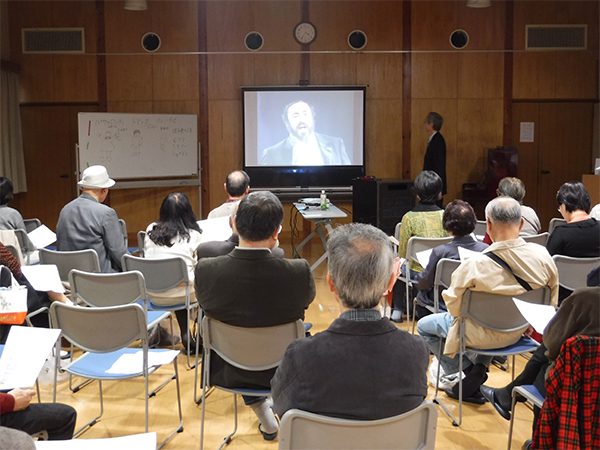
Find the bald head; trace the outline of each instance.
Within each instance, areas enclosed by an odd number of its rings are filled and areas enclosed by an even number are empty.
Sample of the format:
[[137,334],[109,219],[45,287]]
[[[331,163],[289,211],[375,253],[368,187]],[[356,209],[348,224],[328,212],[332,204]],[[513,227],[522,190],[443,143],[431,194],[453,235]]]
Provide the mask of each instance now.
[[487,223],[488,233],[494,242],[519,238],[518,237],[523,224],[521,213],[521,206],[518,201],[510,197],[497,197],[488,203],[485,210],[486,219]]
[[232,172],[227,175],[225,182],[225,189],[228,195],[233,198],[240,197],[247,193],[248,189],[249,189],[250,179],[247,173],[241,170],[237,170]]

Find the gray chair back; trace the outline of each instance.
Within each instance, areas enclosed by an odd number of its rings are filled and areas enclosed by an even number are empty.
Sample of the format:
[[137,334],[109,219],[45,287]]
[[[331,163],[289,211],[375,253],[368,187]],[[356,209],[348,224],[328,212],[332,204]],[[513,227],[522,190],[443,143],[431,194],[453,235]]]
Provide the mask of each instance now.
[[182,257],[175,257],[156,259],[150,259],[137,257],[129,254],[125,254],[122,259],[122,266],[124,271],[138,271],[142,273],[144,277],[148,293],[159,293],[166,292],[185,283],[187,287],[189,283],[188,268]]
[[27,254],[36,250],[36,249],[32,242],[30,241],[26,231],[23,229],[15,229],[14,231],[24,257],[27,259]]
[[241,369],[253,371],[267,370],[278,366],[289,344],[305,335],[303,324],[301,320],[277,326],[248,328],[229,325],[206,316],[202,319],[202,332],[205,354],[212,350],[228,363]]
[[395,240],[399,240],[400,236],[400,233],[402,222],[398,222],[395,226],[394,237],[397,239]]
[[522,238],[527,242],[535,243],[541,245],[545,247],[548,240],[550,234],[548,232],[544,232],[544,233],[533,235],[522,235],[521,238]]
[[414,260],[412,261],[418,262],[416,258],[416,253],[426,250],[432,249],[440,245],[448,243],[452,241],[453,237],[435,238],[429,238],[413,236],[408,240],[407,247],[406,260],[409,261]]
[[477,236],[485,236],[485,235],[487,231],[487,225],[485,220],[477,220],[473,233]]
[[528,323],[521,314],[512,300],[513,297],[532,303],[543,305],[550,305],[550,290],[547,286],[516,295],[502,295],[473,291],[469,289],[465,292],[461,306],[461,315],[463,319],[468,319],[481,326],[499,332],[511,332],[519,330],[528,326]]
[[31,218],[33,219],[24,219],[25,231],[28,233],[32,231],[41,226],[41,222],[40,220],[36,218]]
[[78,347],[86,351],[101,353],[111,352],[127,346],[135,341],[147,339],[145,314],[143,308],[137,304],[132,304],[101,308],[89,308],[67,305],[60,302],[53,302],[50,311],[51,327],[61,329],[64,337]]
[[567,223],[565,219],[559,218],[554,218],[550,220],[548,229],[548,233],[551,234],[556,226],[565,224]]
[[587,286],[587,277],[588,273],[600,265],[600,257],[592,258],[578,258],[560,255],[553,255],[553,259],[558,270],[559,280],[559,284],[563,287],[570,290],[574,290],[578,288],[582,288]]
[[122,232],[126,249],[128,246],[128,239],[127,228],[126,223],[124,219],[119,218],[118,221]]
[[435,443],[437,419],[437,410],[431,401],[424,401],[421,405],[410,411],[400,415],[388,418],[376,420],[352,420],[328,417],[295,409],[287,411],[282,417],[279,434],[279,450],[310,450],[317,449],[340,450],[387,450],[391,449],[430,450],[435,449]]
[[83,271],[96,273],[100,272],[100,266],[97,253],[92,249],[73,251],[56,251],[45,249],[39,249],[40,264],[53,264],[57,266],[62,283],[68,283],[69,279],[69,274],[72,269],[77,269]]
[[137,271],[107,274],[86,272],[74,269],[70,273],[69,280],[73,302],[81,301],[93,307],[107,307],[128,304],[140,299],[146,299],[144,279],[143,275]]
[[451,283],[451,277],[453,273],[460,265],[462,261],[447,258],[443,258],[438,261],[435,274],[433,291],[434,293],[434,307],[437,312],[439,309],[440,289],[448,288]]
[[138,231],[137,236],[137,241],[138,249],[140,257],[144,257],[144,249],[146,236],[146,232],[144,231]]

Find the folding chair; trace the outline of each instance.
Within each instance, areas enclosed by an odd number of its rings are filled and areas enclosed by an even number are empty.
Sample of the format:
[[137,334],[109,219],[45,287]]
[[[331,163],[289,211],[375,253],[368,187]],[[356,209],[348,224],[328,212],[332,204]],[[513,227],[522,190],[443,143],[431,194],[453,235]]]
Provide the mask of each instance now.
[[[69,275],[69,280],[73,302],[82,303],[94,307],[108,307],[127,304],[136,302],[143,307],[146,318],[146,322],[149,330],[158,325],[160,321],[171,316],[168,312],[149,311],[144,278],[142,274],[137,271],[107,274],[103,273],[91,273],[73,269]],[[70,378],[69,386],[73,393],[79,391],[86,383],[73,387],[71,377]],[[152,397],[168,382],[165,382],[152,392]]]
[[422,450],[434,450],[435,444],[437,417],[436,407],[431,402],[426,400],[416,408],[400,415],[377,420],[352,420],[329,417],[295,409],[291,409],[284,414],[281,420],[279,436],[279,450],[312,450],[318,448],[332,450],[387,450],[391,449]]
[[[425,307],[433,313],[439,312],[440,293],[440,289],[444,289],[449,287],[451,283],[451,277],[453,273],[460,265],[461,261],[447,258],[441,258],[436,265],[436,270],[434,280],[433,292],[434,294],[434,304],[433,308],[429,305],[424,304],[415,297],[413,303],[413,319],[415,316],[417,304],[418,305]],[[412,335],[415,331],[416,320],[413,320],[412,329]]]
[[278,367],[289,344],[305,335],[303,324],[301,320],[277,326],[248,328],[229,325],[205,316],[202,322],[203,352],[203,379],[200,448],[202,450],[204,446],[205,401],[208,388],[213,387],[233,393],[234,407],[234,429],[229,435],[225,437],[219,449],[223,448],[230,443],[237,430],[237,395],[264,397],[270,395],[270,389],[225,388],[211,383],[210,374],[211,352],[214,352],[230,365],[241,369],[251,371],[263,371]]
[[34,245],[30,241],[26,231],[22,229],[15,229],[14,232],[20,246],[22,254],[26,263],[29,264],[31,260],[31,255],[36,249]]
[[487,232],[487,224],[485,220],[477,220],[473,233],[474,234],[475,234],[477,240],[483,241],[484,236]]
[[36,218],[31,218],[33,219],[24,219],[25,230],[27,234],[28,233],[32,231],[41,226],[41,222],[40,220]]
[[552,218],[549,223],[548,232],[550,234],[552,234],[553,230],[559,225],[563,225],[567,223],[565,219],[559,218]]
[[21,261],[22,257],[21,256],[19,248],[18,250],[15,246],[8,244],[10,245],[5,245],[5,246],[12,255],[19,261]]
[[[148,309],[152,311],[164,311],[172,312],[186,309],[188,326],[187,337],[186,359],[187,367],[191,369],[193,367],[190,363],[190,343],[192,334],[190,330],[190,319],[191,311],[198,308],[197,302],[191,302],[191,296],[195,295],[190,288],[187,265],[182,257],[176,257],[156,259],[141,258],[127,254],[122,257],[122,266],[124,271],[140,271],[144,276],[149,302]],[[164,293],[181,286],[185,287],[185,294],[180,304],[165,306],[157,305],[152,302],[152,295]]]
[[556,265],[559,277],[559,284],[564,288],[572,291],[578,288],[582,288],[587,286],[587,277],[588,273],[600,265],[600,257],[592,258],[578,258],[560,255],[554,255],[552,258]]
[[[71,374],[99,381],[100,413],[77,430],[74,437],[78,437],[99,421],[103,414],[103,398],[102,381],[127,379],[144,376],[145,386],[145,432],[148,432],[149,400],[148,375],[167,362],[150,366],[149,358],[169,350],[149,350],[146,319],[143,308],[138,303],[101,308],[85,308],[54,302],[50,309],[52,327],[62,329],[62,335],[76,346],[84,350],[84,354],[67,367],[66,371]],[[115,374],[110,369],[120,357],[139,353],[141,349],[142,359],[140,367]],[[183,431],[183,422],[177,362],[176,355],[172,360],[175,376],[179,422],[175,429],[157,448],[161,448],[174,437],[176,433]],[[129,344],[141,340],[142,348],[130,348]],[[54,399],[56,403],[57,381],[57,370],[55,367]],[[56,350],[56,367],[59,363],[60,339]],[[126,400],[131,403],[131,397]]]
[[100,273],[100,268],[99,259],[95,250],[91,249],[72,251],[55,251],[47,249],[39,249],[40,264],[53,264],[57,266],[60,278],[64,286],[70,290],[69,279],[69,274],[72,269],[76,269],[87,272]]
[[531,403],[535,407],[541,408],[544,402],[544,398],[537,388],[533,385],[522,385],[522,386],[513,387],[512,394],[511,415],[509,428],[508,441],[508,450],[510,450],[512,446],[512,439],[515,411],[516,409],[517,397],[521,396],[525,398],[527,402]]
[[128,248],[128,239],[127,228],[126,223],[124,219],[119,218],[118,220],[121,230],[123,234],[124,242],[126,248]]
[[405,283],[406,293],[406,313],[409,314],[410,308],[410,289],[413,283],[410,277],[410,266],[412,261],[417,261],[416,253],[426,250],[432,249],[438,246],[449,242],[453,239],[452,237],[440,238],[429,238],[413,236],[408,240],[406,258],[404,264],[404,275],[401,274],[398,279]]
[[549,237],[549,233],[547,232],[546,232],[534,235],[522,235],[521,238],[522,238],[527,242],[535,243],[541,245],[545,247],[547,243]]
[[[523,336],[515,344],[496,349],[479,349],[466,347],[465,338],[465,321],[468,319],[473,323],[494,331],[508,333],[527,328],[528,323],[523,317],[512,300],[513,296],[503,295],[472,291],[468,289],[463,296],[459,321],[459,375],[463,370],[463,359],[466,352],[489,356],[512,356],[512,378],[514,379],[515,366],[514,361],[516,355],[533,351],[540,345],[533,339]],[[547,286],[514,296],[522,300],[536,304],[546,305],[550,304],[550,290]],[[454,426],[460,426],[462,421],[462,377],[459,377],[459,410],[458,421],[438,398],[440,371],[441,362],[439,361],[434,402],[440,405],[451,420]],[[442,341],[437,360],[441,360],[444,345]]]
[[144,257],[144,247],[146,235],[146,231],[138,231],[137,234],[137,238],[138,252],[140,257]]

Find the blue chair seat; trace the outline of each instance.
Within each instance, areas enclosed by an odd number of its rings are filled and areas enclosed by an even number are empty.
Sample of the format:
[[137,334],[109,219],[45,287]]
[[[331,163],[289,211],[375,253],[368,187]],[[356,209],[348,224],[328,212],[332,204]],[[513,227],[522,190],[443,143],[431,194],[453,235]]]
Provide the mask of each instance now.
[[518,386],[513,389],[513,393],[516,393],[524,397],[540,409],[545,399],[544,397],[534,385],[521,385],[523,386]]
[[513,355],[534,351],[539,346],[538,342],[526,336],[522,336],[518,342],[512,345],[507,346],[502,348],[492,349],[482,349],[466,348],[466,351],[472,351],[482,355],[492,356],[496,356]]
[[[152,328],[164,319],[169,317],[171,311],[154,311],[154,308],[150,309],[150,306],[146,316],[148,329]],[[144,300],[141,299],[135,302],[144,308]]]
[[263,396],[271,396],[271,390],[267,389],[262,389],[240,388],[227,388],[219,386],[215,386],[222,390],[236,394],[250,396],[262,397]]
[[[143,376],[143,371],[116,373],[107,373],[106,371],[123,355],[136,353],[142,349],[137,348],[124,348],[113,352],[103,353],[97,353],[87,352],[82,356],[76,360],[66,368],[67,372],[79,376],[95,379],[116,380]],[[150,349],[147,353],[165,352],[171,350],[165,349]],[[155,372],[157,366],[153,367],[149,367],[149,373]]]

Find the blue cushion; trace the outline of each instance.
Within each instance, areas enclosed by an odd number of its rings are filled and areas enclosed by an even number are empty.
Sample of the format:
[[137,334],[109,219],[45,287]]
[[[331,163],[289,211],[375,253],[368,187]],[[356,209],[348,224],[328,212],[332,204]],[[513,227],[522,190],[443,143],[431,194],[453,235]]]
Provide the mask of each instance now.
[[472,351],[478,354],[486,355],[491,356],[496,356],[513,355],[530,352],[535,350],[540,345],[536,341],[526,336],[522,336],[518,342],[512,345],[506,347],[494,349],[482,349],[466,348],[466,351]]

